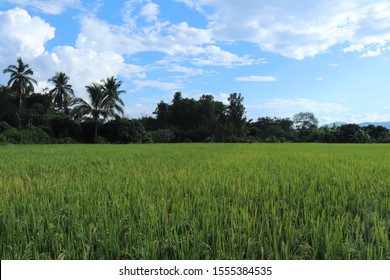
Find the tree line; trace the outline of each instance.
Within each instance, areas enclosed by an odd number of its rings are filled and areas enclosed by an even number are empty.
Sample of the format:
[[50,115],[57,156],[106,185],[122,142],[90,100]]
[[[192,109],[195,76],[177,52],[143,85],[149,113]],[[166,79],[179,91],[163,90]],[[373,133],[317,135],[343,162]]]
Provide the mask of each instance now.
[[261,117],[256,120],[248,120],[245,115],[244,98],[240,93],[233,93],[229,95],[227,104],[216,100],[209,94],[202,95],[198,100],[183,97],[181,92],[177,92],[169,104],[162,101],[158,103],[152,116],[133,119],[124,117],[124,103],[120,96],[126,93],[121,87],[123,82],[114,77],[107,77],[99,82],[87,85],[88,100],[76,97],[68,76],[63,72],[56,73],[48,81],[53,87],[42,93],[35,93],[34,88],[37,84],[33,70],[18,57],[16,65],[10,65],[2,72],[9,77],[7,85],[0,85],[0,143],[118,143],[160,143],[183,142],[314,142],[337,143],[390,143],[390,131],[385,127],[372,125],[364,127],[354,124],[349,124],[319,127],[317,118],[310,112],[299,112],[291,118]]

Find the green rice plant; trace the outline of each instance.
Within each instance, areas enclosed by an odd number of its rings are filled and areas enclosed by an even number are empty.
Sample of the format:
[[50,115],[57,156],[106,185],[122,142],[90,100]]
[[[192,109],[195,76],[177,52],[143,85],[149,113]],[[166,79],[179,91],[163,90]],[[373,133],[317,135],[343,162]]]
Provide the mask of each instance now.
[[0,259],[287,259],[390,259],[390,241],[390,173],[389,150],[387,145],[268,144],[159,144],[155,145],[32,145],[17,146],[9,145],[0,147]]

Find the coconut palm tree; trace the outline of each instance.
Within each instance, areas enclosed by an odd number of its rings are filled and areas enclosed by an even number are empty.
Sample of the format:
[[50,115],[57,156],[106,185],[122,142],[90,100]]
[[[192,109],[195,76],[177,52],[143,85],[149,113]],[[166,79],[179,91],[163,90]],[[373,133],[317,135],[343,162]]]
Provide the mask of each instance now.
[[47,81],[53,83],[55,87],[51,90],[50,89],[49,93],[52,97],[53,102],[55,107],[61,112],[66,113],[64,114],[69,114],[69,107],[71,102],[74,97],[74,92],[72,88],[72,85],[69,84],[69,77],[63,72],[57,72],[52,78]]
[[108,77],[104,80],[102,80],[102,86],[103,90],[107,96],[109,98],[116,102],[117,102],[122,106],[124,106],[124,103],[119,97],[120,94],[126,93],[126,91],[124,90],[119,90],[119,89],[122,85],[122,81],[119,81],[113,76],[109,77]]
[[19,120],[19,129],[21,129],[21,120],[22,102],[23,98],[31,92],[34,92],[34,84],[37,85],[37,81],[31,77],[34,73],[32,69],[28,65],[23,63],[22,58],[19,57],[17,60],[17,65],[10,65],[5,69],[3,71],[4,74],[10,73],[10,78],[7,86],[11,88],[11,91],[17,95],[19,99],[19,112],[16,112]]
[[90,98],[90,104],[81,98],[77,98],[72,101],[72,105],[76,105],[75,106],[72,111],[72,115],[76,118],[81,118],[85,116],[91,116],[95,124],[94,141],[95,143],[97,140],[97,133],[99,121],[102,120],[104,121],[111,117],[118,118],[122,116],[124,112],[121,106],[122,104],[124,105],[123,101],[119,98],[119,94],[113,95],[114,94],[109,94],[104,86],[96,83],[92,83],[92,84],[86,87],[88,94]]

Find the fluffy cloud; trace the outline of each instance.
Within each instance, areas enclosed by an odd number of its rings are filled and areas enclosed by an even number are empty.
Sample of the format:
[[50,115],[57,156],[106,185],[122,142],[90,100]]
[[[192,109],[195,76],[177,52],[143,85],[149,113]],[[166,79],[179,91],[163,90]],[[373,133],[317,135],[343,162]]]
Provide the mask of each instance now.
[[[4,69],[9,64],[15,64],[17,55],[22,56],[25,62],[29,64],[34,71],[34,75],[39,84],[38,92],[42,88],[52,86],[46,81],[57,72],[62,71],[68,75],[77,95],[86,99],[85,86],[92,82],[97,82],[108,76],[121,76],[133,81],[137,91],[149,87],[155,88],[165,91],[172,91],[180,89],[184,86],[178,83],[163,82],[155,80],[145,80],[147,68],[125,62],[124,55],[129,55],[143,51],[160,51],[172,57],[179,53],[187,55],[204,53],[205,49],[196,45],[211,42],[211,38],[207,30],[192,28],[186,22],[176,25],[157,22],[147,27],[135,31],[124,26],[115,26],[94,18],[88,17],[81,20],[81,30],[75,47],[69,46],[58,46],[50,51],[46,51],[44,45],[50,39],[54,38],[54,28],[38,17],[31,17],[26,10],[16,9],[6,12],[0,12],[0,29],[3,35],[0,39],[0,63]],[[176,65],[170,71],[182,73],[186,76],[194,76],[203,74],[203,70]],[[142,15],[150,19],[156,7],[149,1],[142,10]],[[215,48],[215,57],[220,53],[226,56],[220,49]],[[9,53],[15,53],[15,57],[9,58]],[[191,43],[187,39],[191,37]],[[219,58],[214,58],[217,62]],[[3,60],[7,57],[7,61]]]
[[[41,88],[52,86],[46,82],[57,72],[62,71],[68,75],[77,95],[81,97],[86,98],[85,86],[92,82],[96,82],[108,76],[121,76],[129,79],[146,77],[146,70],[140,66],[126,63],[122,55],[114,51],[104,50],[97,51],[91,48],[77,48],[69,46],[59,46],[50,51],[45,51],[45,43],[54,37],[54,33],[55,29],[39,17],[32,17],[24,10],[18,8],[5,12],[0,12],[0,31],[2,35],[0,38],[0,68],[4,69],[10,64],[15,64],[18,56],[22,57],[24,62],[29,64],[34,71],[34,78],[39,82],[36,91],[41,91]],[[6,84],[7,75],[1,75],[1,83]]]
[[[38,17],[32,17],[24,10],[18,8],[4,12],[0,12],[0,63],[9,63],[15,61],[17,56],[22,56],[26,59],[32,59],[44,53],[45,49],[44,45],[49,40],[54,38],[55,29]],[[10,53],[14,55],[14,57],[10,57]]]
[[128,35],[129,31],[124,28],[120,27],[113,26],[105,22],[95,18],[86,17],[81,20],[81,31],[78,36],[76,43],[76,47],[82,49],[92,49],[99,52],[106,51],[113,51],[117,53],[122,53],[133,54],[138,52],[138,50],[142,48],[142,44],[138,40],[134,40]]
[[292,1],[282,0],[265,1],[249,0],[244,2],[233,0],[175,0],[204,13],[205,8],[211,8],[212,12],[207,15],[214,39],[230,41],[237,41],[241,40],[251,42],[259,45],[261,49],[297,59],[302,59],[322,53],[339,44],[348,44],[343,51],[363,51],[367,52],[373,49],[374,53],[377,49],[390,44],[390,3],[386,1],[375,2],[367,0],[347,0],[342,2],[334,0],[320,0],[314,1],[296,0]]
[[[96,51],[112,51],[124,55],[130,55],[141,52],[159,52],[167,55],[166,61],[174,62],[172,61],[190,60],[194,65],[201,66],[219,66],[232,67],[250,65],[255,61],[248,56],[239,56],[235,54],[224,50],[214,44],[215,42],[212,38],[210,30],[192,27],[188,23],[184,22],[177,24],[172,24],[168,22],[155,22],[150,25],[135,29],[126,25],[122,26],[110,24],[96,18],[87,17],[81,20],[81,31],[78,37],[76,45],[79,48],[83,48],[92,49]],[[135,23],[137,16],[130,17],[126,16],[126,22],[131,22],[132,27]]]
[[78,0],[5,0],[5,2],[7,2],[25,7],[31,7],[36,9],[43,13],[57,15],[62,13],[66,10],[70,8],[79,8],[82,6],[80,1]]
[[78,37],[76,44],[78,48],[90,48],[99,51],[114,50],[119,53],[131,55],[139,52],[156,51],[164,53],[168,55],[175,55],[179,54],[194,55],[198,54],[202,52],[201,45],[212,43],[210,31],[191,27],[185,22],[177,25],[173,25],[167,22],[163,23],[158,22],[146,27],[134,30],[125,26],[112,25],[99,19],[87,17],[81,20],[81,31]]
[[31,65],[36,69],[35,74],[38,80],[45,81],[49,78],[54,75],[55,72],[64,71],[70,78],[70,82],[74,85],[75,93],[79,96],[84,98],[86,97],[85,86],[93,82],[97,82],[108,76],[116,76],[121,75],[130,78],[138,77],[139,78],[145,76],[144,68],[136,65],[126,64],[122,56],[113,52],[99,52],[89,49],[79,49],[67,46],[54,48],[52,52],[43,55],[32,61]]
[[[383,1],[377,3],[367,0],[348,0],[340,2],[335,0],[321,0],[308,2],[303,0],[285,1],[287,0],[261,1],[251,0],[243,2],[232,0],[177,0],[204,14],[209,23],[206,29],[190,27],[186,22],[176,25],[158,20],[159,6],[149,0],[128,0],[122,12],[124,20],[129,23],[126,28],[106,24],[101,22],[97,24],[91,19],[90,25],[87,20],[83,26],[79,41],[80,45],[92,47],[102,35],[109,39],[98,48],[103,48],[113,42],[118,42],[118,47],[127,53],[131,54],[137,51],[158,51],[173,56],[180,54],[197,56],[193,63],[200,65],[206,65],[237,66],[248,65],[248,57],[236,57],[234,64],[228,62],[234,54],[229,53],[230,58],[224,55],[224,50],[217,50],[216,43],[220,41],[236,42],[245,41],[257,44],[261,49],[297,59],[312,57],[330,50],[333,46],[342,45],[344,52],[362,52],[363,57],[379,55],[385,50],[390,41],[390,3]],[[137,21],[142,18],[152,25],[143,25]],[[228,60],[223,62],[217,58],[224,58]]]

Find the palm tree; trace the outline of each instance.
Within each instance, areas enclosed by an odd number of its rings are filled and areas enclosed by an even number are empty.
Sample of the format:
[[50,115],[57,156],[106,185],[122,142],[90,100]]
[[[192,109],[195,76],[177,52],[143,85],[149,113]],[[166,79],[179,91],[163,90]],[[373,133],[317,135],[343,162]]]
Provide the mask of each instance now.
[[113,76],[110,77],[108,77],[104,80],[102,80],[103,85],[102,83],[103,90],[107,95],[110,98],[114,101],[118,102],[120,105],[124,106],[124,104],[122,100],[119,97],[120,94],[126,93],[126,91],[124,90],[119,90],[119,89],[122,85],[122,81],[119,81]]
[[69,106],[71,102],[71,101],[74,97],[74,92],[72,88],[72,85],[68,84],[69,82],[69,77],[63,72],[57,72],[52,78],[47,81],[52,83],[56,86],[51,90],[49,92],[53,99],[54,106],[58,108],[60,112],[64,112],[65,114],[69,114]]
[[19,129],[21,129],[21,121],[22,101],[23,97],[31,92],[34,92],[34,84],[37,85],[37,81],[31,77],[34,73],[32,69],[28,65],[23,63],[22,58],[19,57],[17,60],[18,65],[10,65],[5,69],[3,70],[3,74],[10,73],[10,79],[7,86],[10,87],[12,92],[16,93],[19,98],[19,112],[16,112],[17,116],[19,120]]
[[72,111],[72,115],[76,118],[80,118],[84,116],[91,116],[95,124],[94,141],[96,144],[97,138],[98,123],[101,119],[104,121],[111,117],[118,118],[122,116],[124,112],[121,106],[125,106],[123,102],[119,97],[119,92],[123,91],[116,91],[116,95],[112,92],[108,92],[106,86],[95,83],[93,83],[86,87],[88,93],[90,98],[90,104],[85,101],[81,98],[77,98],[73,100],[72,105],[76,105],[75,106]]
[[105,94],[107,99],[109,99],[111,103],[114,110],[118,112],[122,115],[124,114],[123,108],[125,105],[123,101],[119,96],[119,95],[127,92],[125,90],[121,90],[119,89],[122,85],[122,81],[118,81],[115,77],[111,76],[112,77],[108,77],[104,80],[102,80],[102,89]]

